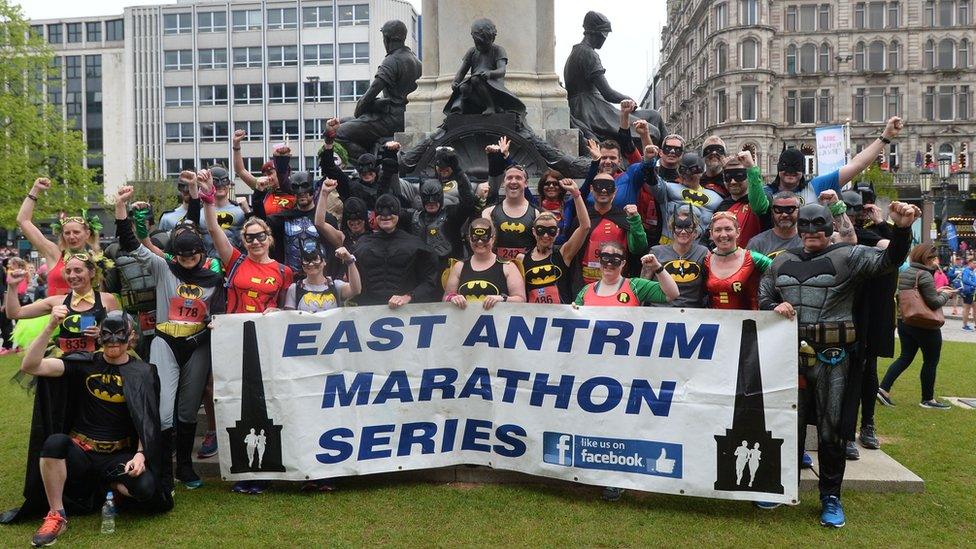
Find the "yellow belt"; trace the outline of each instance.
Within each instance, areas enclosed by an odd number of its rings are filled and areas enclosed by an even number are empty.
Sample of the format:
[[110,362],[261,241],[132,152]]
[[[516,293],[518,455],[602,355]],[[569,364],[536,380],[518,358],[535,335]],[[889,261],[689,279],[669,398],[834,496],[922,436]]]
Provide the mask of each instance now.
[[206,324],[186,324],[169,322],[165,322],[156,325],[155,329],[159,332],[175,338],[185,338],[196,334],[206,329]]
[[88,437],[78,432],[73,431],[68,435],[77,442],[83,449],[99,453],[103,453],[107,454],[131,448],[131,438],[129,437],[116,441],[99,441]]

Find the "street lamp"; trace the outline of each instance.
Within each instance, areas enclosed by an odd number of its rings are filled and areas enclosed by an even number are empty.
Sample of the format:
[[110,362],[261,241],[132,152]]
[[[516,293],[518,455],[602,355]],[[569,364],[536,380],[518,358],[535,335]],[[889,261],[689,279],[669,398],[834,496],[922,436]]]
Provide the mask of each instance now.
[[[948,155],[942,155],[938,160],[938,168],[939,184],[937,188],[933,188],[935,174],[927,168],[919,172],[919,187],[923,197],[923,203],[934,203],[937,195],[941,195],[943,203],[939,231],[941,241],[939,246],[940,254],[947,246],[944,227],[947,221],[949,195],[956,197],[957,193],[950,191],[950,180],[955,183],[958,190],[958,194],[964,197],[968,196],[969,184],[969,174],[964,172],[951,173],[952,158]],[[927,225],[923,230],[923,241],[928,233]]]
[[926,195],[931,192],[934,174],[930,169],[926,168],[919,172],[919,182],[920,190],[924,197]]

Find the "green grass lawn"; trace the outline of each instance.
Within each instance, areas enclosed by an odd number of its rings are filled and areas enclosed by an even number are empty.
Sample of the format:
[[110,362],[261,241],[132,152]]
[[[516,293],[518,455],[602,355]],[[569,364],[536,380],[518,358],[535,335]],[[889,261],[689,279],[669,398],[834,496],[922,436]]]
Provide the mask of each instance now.
[[[357,479],[344,483],[333,493],[308,495],[295,492],[297,487],[284,485],[258,498],[229,493],[229,484],[211,480],[196,492],[178,488],[175,510],[154,518],[120,516],[111,542],[123,547],[170,546],[219,547],[337,546],[356,547],[374,544],[405,546],[669,546],[683,544],[763,546],[841,544],[848,546],[974,546],[976,535],[976,412],[954,408],[946,412],[918,408],[920,356],[893,389],[898,408],[878,408],[877,420],[885,451],[920,475],[927,482],[924,494],[873,494],[848,492],[843,496],[849,524],[839,531],[824,529],[818,523],[819,503],[814,492],[801,493],[801,505],[763,513],[747,503],[628,492],[618,504],[601,502],[598,488],[521,485],[448,485]],[[14,507],[20,502],[31,400],[20,388],[0,382],[0,508]],[[946,342],[939,370],[936,395],[976,395],[976,345]],[[58,545],[86,547],[104,544],[108,538],[99,534],[99,516],[70,517],[69,528]],[[38,522],[0,527],[0,547],[26,546]],[[7,357],[0,359],[0,380],[12,375],[20,359]]]

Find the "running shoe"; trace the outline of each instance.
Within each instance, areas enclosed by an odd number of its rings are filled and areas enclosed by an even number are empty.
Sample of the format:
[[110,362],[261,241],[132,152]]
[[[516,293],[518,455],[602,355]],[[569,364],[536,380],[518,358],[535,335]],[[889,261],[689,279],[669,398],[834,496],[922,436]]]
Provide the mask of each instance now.
[[845,446],[845,458],[848,460],[859,460],[859,451],[854,441],[848,441]]
[[801,460],[801,469],[813,469],[813,460],[809,453],[803,452]]
[[252,481],[239,481],[234,483],[232,487],[232,492],[237,493],[246,494],[250,492]]
[[205,435],[201,446],[198,452],[198,459],[203,459],[211,457],[217,454],[218,450],[217,445],[216,433],[213,431],[208,431]]
[[775,509],[779,507],[784,504],[779,503],[759,501],[752,502],[756,508],[764,510],[771,510]]
[[610,502],[615,502],[620,500],[622,495],[625,490],[621,488],[609,487],[605,487],[601,496],[603,500]]
[[190,464],[186,464],[179,467],[176,475],[176,479],[183,483],[183,484],[187,489],[191,490],[199,488],[203,485],[203,482],[195,472]]
[[922,401],[919,405],[924,408],[944,410],[950,409],[952,406],[948,404],[940,402],[934,399],[926,401]]
[[317,479],[315,480],[311,480],[304,483],[301,488],[301,492],[332,492],[335,488],[328,479]]
[[260,495],[266,491],[270,488],[271,482],[266,480],[257,480],[251,482],[250,487],[248,493],[252,495]]
[[860,443],[864,448],[875,450],[880,448],[880,443],[876,435],[874,424],[868,424],[861,427],[860,432]]
[[50,511],[44,519],[41,525],[32,538],[32,546],[37,547],[45,547],[55,544],[58,536],[66,530],[67,526],[66,518],[56,511]]
[[895,405],[890,395],[886,390],[879,388],[877,392],[877,399],[882,405],[890,407],[894,407]]
[[973,327],[968,325],[964,325],[962,328],[962,330],[969,331],[974,331],[974,329]]
[[820,518],[820,524],[827,527],[840,528],[844,526],[846,522],[846,518],[839,497],[830,495],[822,498],[822,510]]

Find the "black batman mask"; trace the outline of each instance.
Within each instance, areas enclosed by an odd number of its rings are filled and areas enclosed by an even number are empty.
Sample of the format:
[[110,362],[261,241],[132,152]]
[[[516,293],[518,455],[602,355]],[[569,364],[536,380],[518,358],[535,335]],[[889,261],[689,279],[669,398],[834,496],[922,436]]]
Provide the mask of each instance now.
[[425,181],[420,188],[420,195],[423,204],[436,203],[440,206],[443,206],[444,196],[443,187],[439,182],[433,181]]
[[829,208],[820,204],[808,204],[801,207],[798,212],[798,219],[797,224],[798,232],[802,234],[814,234],[820,232],[824,232],[825,236],[830,237],[833,232],[833,217]]
[[103,344],[127,342],[132,329],[132,323],[130,317],[123,311],[117,310],[108,312],[99,327],[99,342]]

